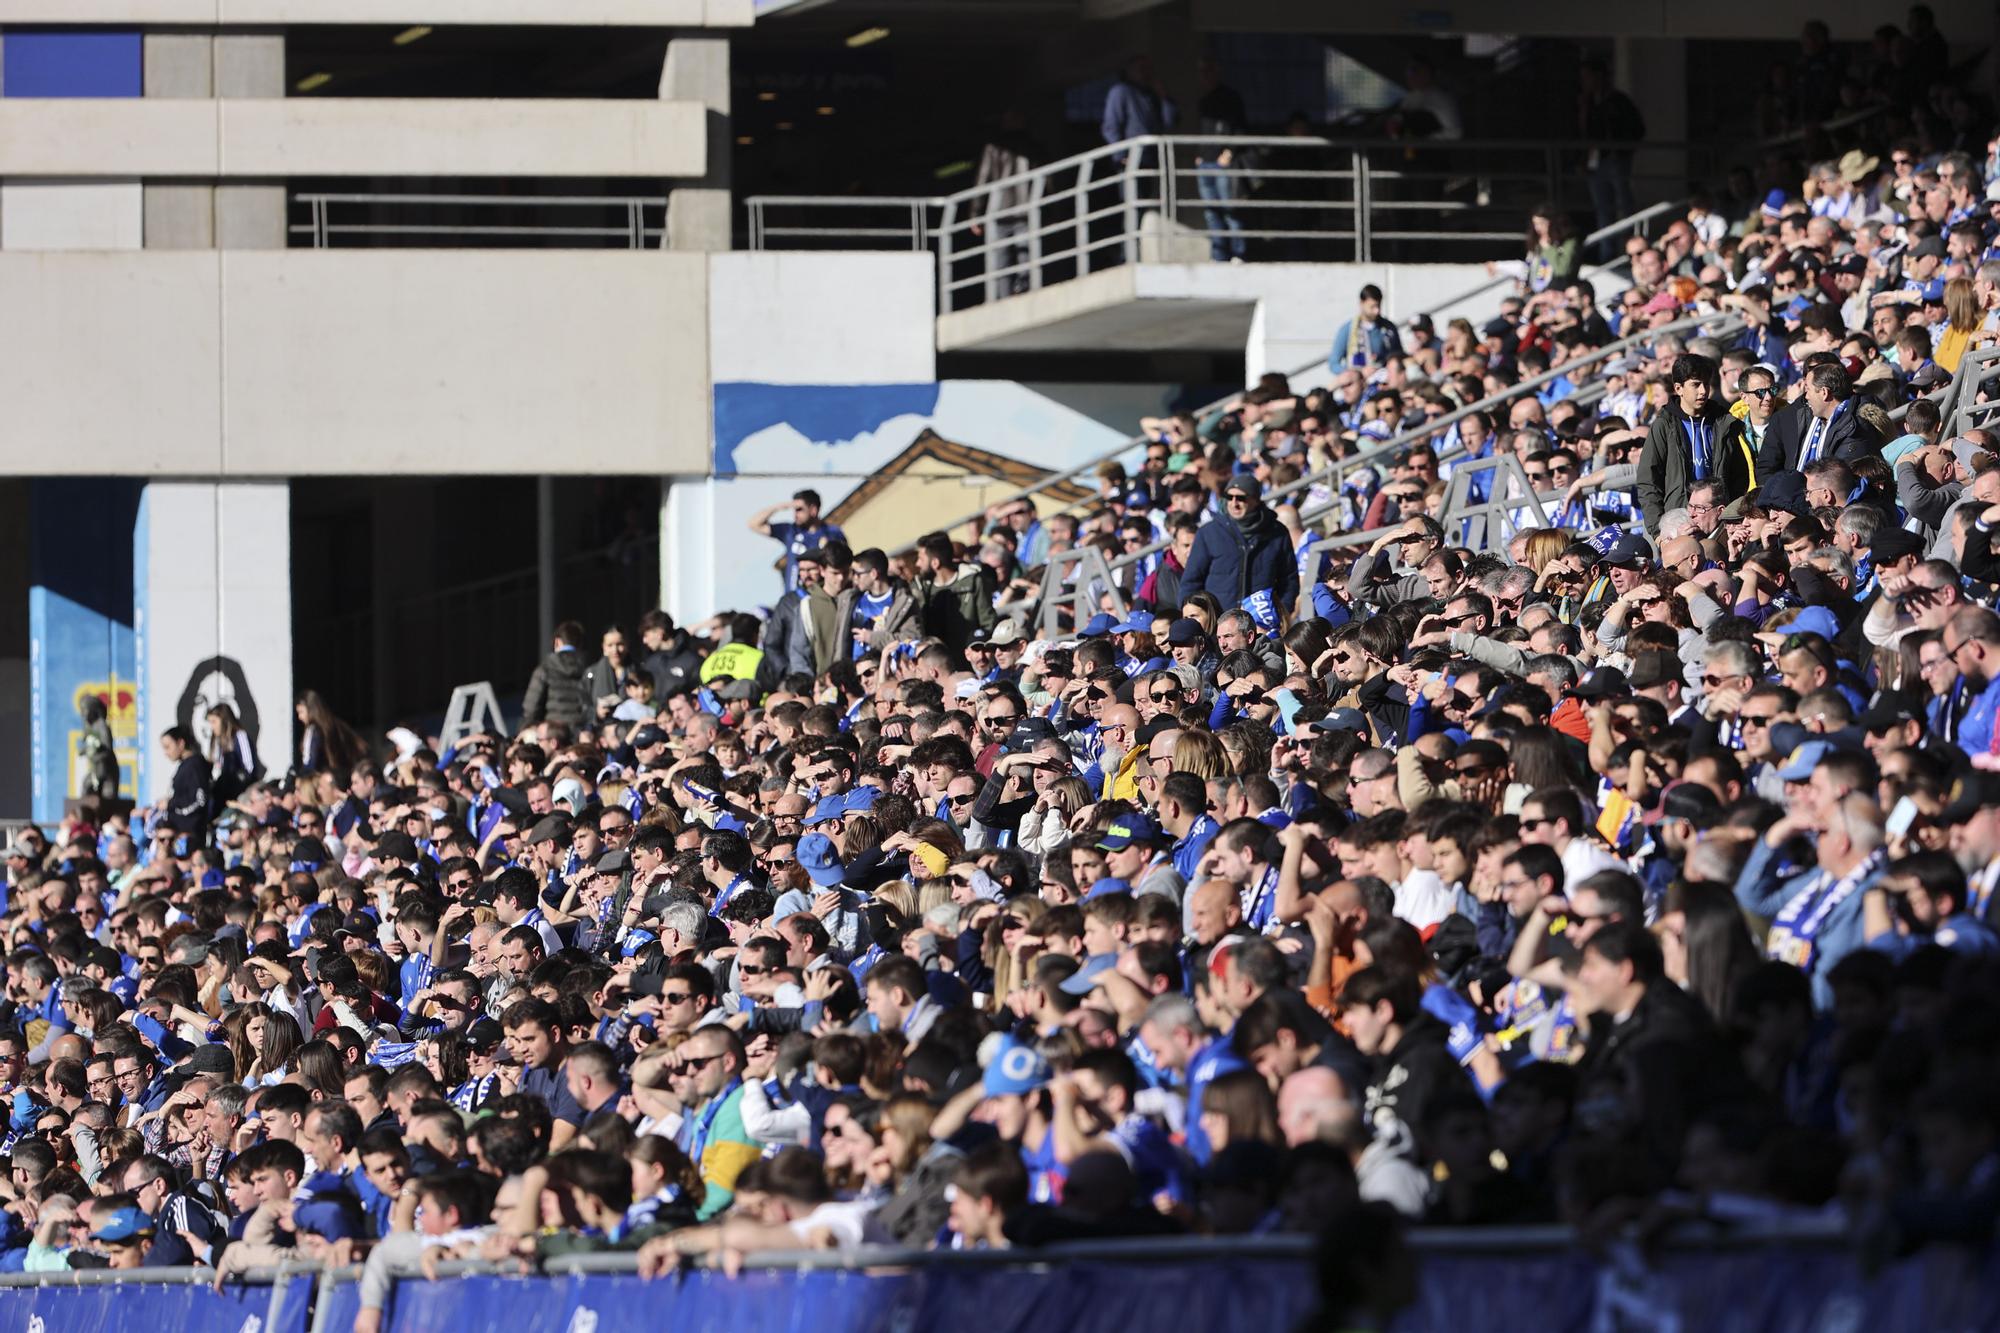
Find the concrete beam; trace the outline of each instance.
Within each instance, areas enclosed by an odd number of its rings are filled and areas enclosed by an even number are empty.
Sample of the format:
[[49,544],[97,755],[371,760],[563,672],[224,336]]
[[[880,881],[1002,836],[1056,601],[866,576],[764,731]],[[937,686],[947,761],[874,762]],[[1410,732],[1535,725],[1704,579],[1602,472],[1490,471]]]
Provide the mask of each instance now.
[[236,25],[469,24],[677,28],[721,26],[749,27],[753,19],[752,0],[0,0],[0,24],[232,26]]
[[10,439],[62,441],[62,448],[15,450],[16,474],[270,477],[310,475],[702,473],[709,465],[708,257],[655,251],[299,250],[242,252],[0,253],[0,401],[6,401]]
[[74,179],[96,177],[265,178],[308,176],[700,177],[706,171],[706,109],[696,103],[623,100],[291,99],[195,100],[163,99],[0,99],[0,175]]

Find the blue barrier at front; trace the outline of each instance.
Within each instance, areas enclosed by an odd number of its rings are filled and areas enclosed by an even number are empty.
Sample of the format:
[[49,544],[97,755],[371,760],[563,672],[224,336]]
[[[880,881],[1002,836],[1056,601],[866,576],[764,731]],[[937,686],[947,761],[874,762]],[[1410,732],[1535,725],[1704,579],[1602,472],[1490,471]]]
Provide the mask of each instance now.
[[[1298,1328],[1317,1303],[1313,1267],[1302,1244],[1283,1254],[1217,1239],[1152,1260],[1075,1251],[973,1256],[884,1254],[845,1268],[831,1255],[812,1256],[813,1267],[751,1267],[734,1279],[712,1270],[689,1270],[648,1283],[602,1259],[532,1277],[479,1272],[432,1281],[412,1276],[395,1282],[385,1333],[451,1333],[492,1328],[508,1333],[615,1333],[627,1329],[671,1329],[675,1333],[912,1333],[968,1326],[982,1333],[1123,1333],[1146,1328],[1196,1329],[1218,1333],[1281,1333]],[[1665,1250],[1642,1262],[1635,1251],[1590,1252],[1552,1233],[1460,1233],[1455,1240],[1419,1232],[1418,1302],[1395,1323],[1397,1333],[1587,1333],[1613,1328],[1638,1333],[1818,1333],[1830,1329],[1866,1329],[1871,1333],[2000,1330],[2000,1267],[1993,1254],[1943,1247],[1870,1271],[1836,1239],[1742,1238]],[[208,1282],[140,1275],[116,1284],[88,1273],[0,1283],[0,1333],[350,1333],[360,1304],[356,1282],[288,1274],[278,1285],[230,1285],[218,1294]]]
[[[390,1333],[456,1333],[464,1329],[503,1328],[509,1333],[561,1333],[573,1329],[671,1328],[676,1333],[896,1333],[967,1325],[974,1312],[980,1333],[1127,1333],[1132,1327],[1279,1330],[1292,1328],[1314,1306],[1309,1268],[1296,1261],[1246,1261],[1227,1265],[1100,1264],[1079,1260],[1048,1268],[922,1268],[899,1272],[751,1270],[733,1279],[705,1269],[648,1282],[632,1274],[576,1274],[539,1278],[482,1276],[398,1283],[387,1320]],[[330,1310],[322,1327],[332,1333],[352,1327],[351,1304]]]
[[50,1285],[12,1286],[0,1290],[0,1328],[13,1333],[131,1333],[143,1329],[156,1333],[307,1333],[316,1280],[309,1272],[282,1278],[275,1292],[271,1285],[229,1285],[218,1293],[208,1281],[174,1282],[148,1281],[142,1269],[125,1282],[70,1285],[54,1274]]

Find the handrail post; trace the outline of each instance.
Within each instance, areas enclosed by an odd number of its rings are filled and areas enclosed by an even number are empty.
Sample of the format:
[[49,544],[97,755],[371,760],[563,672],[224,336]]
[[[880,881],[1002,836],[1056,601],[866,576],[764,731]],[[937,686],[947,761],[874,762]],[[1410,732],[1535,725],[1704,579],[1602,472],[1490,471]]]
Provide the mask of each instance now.
[[1139,167],[1145,138],[1133,140],[1125,155],[1124,171],[1121,186],[1124,192],[1122,215],[1124,219],[1124,263],[1131,264],[1138,262],[1138,225],[1140,215],[1137,198]]
[[313,212],[314,240],[315,248],[321,249],[328,248],[329,244],[327,217],[327,201],[322,197],[313,199]]
[[914,197],[910,202],[912,222],[913,250],[920,253],[927,248],[925,202]]
[[1369,161],[1365,149],[1357,148],[1354,153],[1355,171],[1354,187],[1357,203],[1357,262],[1373,263],[1372,209],[1372,184]]
[[1026,249],[1028,268],[1026,287],[1029,291],[1039,290],[1042,284],[1042,226],[1042,203],[1047,176],[1045,172],[1037,171],[1033,176],[1030,186]]
[[937,301],[939,313],[948,313],[954,308],[951,284],[951,273],[954,239],[954,220],[957,210],[956,197],[947,197],[944,201],[939,225],[938,246],[938,282]]
[[1074,277],[1082,277],[1091,270],[1092,255],[1090,246],[1088,217],[1091,211],[1089,186],[1093,172],[1094,155],[1085,155],[1079,163],[1074,194],[1073,214],[1076,232]]
[[1163,241],[1168,227],[1177,217],[1177,206],[1175,142],[1172,138],[1162,142],[1160,164],[1162,175],[1162,197],[1161,212]]

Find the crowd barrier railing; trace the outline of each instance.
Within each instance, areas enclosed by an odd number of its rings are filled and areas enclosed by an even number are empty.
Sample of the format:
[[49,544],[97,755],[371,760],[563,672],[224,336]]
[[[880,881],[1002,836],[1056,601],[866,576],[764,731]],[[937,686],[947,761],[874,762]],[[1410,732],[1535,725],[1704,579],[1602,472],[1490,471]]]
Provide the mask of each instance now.
[[[496,1328],[512,1333],[594,1333],[624,1328],[668,1328],[680,1333],[896,1333],[967,1327],[998,1333],[1119,1333],[1152,1326],[1244,1333],[1300,1329],[1321,1303],[1313,1240],[1294,1236],[1163,1239],[1070,1244],[1039,1249],[961,1252],[871,1249],[749,1255],[735,1277],[712,1267],[690,1267],[649,1281],[638,1277],[631,1253],[551,1259],[538,1273],[476,1262],[445,1263],[438,1278],[396,1274],[381,1323],[382,1333],[441,1333]],[[1394,1324],[1401,1333],[1595,1333],[1599,1330],[1850,1329],[1903,1333],[1993,1326],[1991,1291],[2000,1269],[1992,1248],[1934,1247],[1911,1257],[1866,1263],[1833,1219],[1685,1230],[1645,1247],[1609,1237],[1588,1245],[1567,1228],[1418,1229],[1408,1234],[1416,1260],[1415,1302]],[[0,1281],[0,1326],[35,1333],[111,1333],[152,1327],[206,1333],[349,1333],[360,1310],[359,1268],[287,1269],[216,1287],[207,1270],[178,1269],[14,1275]]]

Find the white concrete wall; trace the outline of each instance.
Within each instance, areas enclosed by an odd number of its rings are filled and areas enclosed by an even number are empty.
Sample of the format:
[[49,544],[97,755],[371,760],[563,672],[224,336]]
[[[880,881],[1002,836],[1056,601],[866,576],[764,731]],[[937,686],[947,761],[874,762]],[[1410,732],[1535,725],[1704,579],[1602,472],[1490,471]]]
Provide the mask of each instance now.
[[712,300],[708,314],[712,380],[794,384],[870,384],[923,382],[935,379],[935,349],[931,325],[936,264],[926,255],[894,253],[829,253],[768,251],[714,254],[710,260]]
[[416,474],[704,472],[709,453],[705,256],[656,251],[301,251],[0,254],[0,441],[16,474],[255,476]]
[[15,179],[0,183],[0,245],[11,250],[115,250],[140,248],[143,242],[143,189],[137,181],[55,182]]
[[[1334,332],[1355,313],[1359,288],[1370,283],[1383,290],[1385,312],[1400,323],[1419,313],[1431,313],[1441,330],[1446,319],[1461,314],[1478,324],[1494,316],[1504,289],[1497,287],[1468,303],[1453,304],[1453,299],[1490,280],[1482,264],[1329,264],[1286,266],[1286,283],[1266,290],[1260,298],[1245,351],[1247,383],[1270,369],[1289,374],[1326,359]],[[1176,289],[1190,280],[1226,286],[1229,274],[1257,266],[1201,266],[1177,282]]]
[[277,23],[333,25],[350,24],[463,24],[662,27],[749,26],[753,11],[751,0],[0,0],[0,23],[237,25]]
[[0,175],[50,177],[256,177],[314,176],[699,177],[706,168],[705,110],[697,103],[635,99],[126,99],[52,98],[0,100]]
[[[928,385],[936,379],[933,328],[935,264],[927,255],[884,253],[737,252],[711,255],[707,333],[710,383],[717,385]],[[777,548],[745,530],[747,516],[805,486],[817,486],[831,506],[855,484],[852,480],[829,484],[816,459],[800,453],[761,476],[718,480],[711,476],[713,457],[707,450],[699,466],[663,469],[671,475],[662,518],[662,606],[678,618],[703,618],[723,604],[754,605],[776,594],[769,566]]]
[[146,487],[135,537],[134,592],[141,708],[140,735],[145,741],[140,800],[156,800],[167,792],[172,777],[152,738],[176,722],[189,726],[205,744],[207,737],[203,716],[209,703],[227,698],[243,717],[254,707],[259,756],[270,774],[281,775],[291,762],[293,741],[289,488],[283,483],[161,482]]

